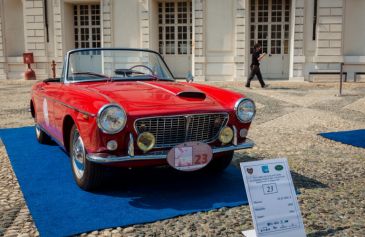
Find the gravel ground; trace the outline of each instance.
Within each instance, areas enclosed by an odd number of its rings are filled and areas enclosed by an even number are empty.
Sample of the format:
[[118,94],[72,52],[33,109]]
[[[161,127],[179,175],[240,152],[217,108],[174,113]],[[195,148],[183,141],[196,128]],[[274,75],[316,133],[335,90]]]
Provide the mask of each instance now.
[[[320,132],[365,128],[365,83],[347,83],[344,88],[344,96],[340,97],[333,96],[338,93],[337,84],[318,84],[314,83],[273,81],[268,89],[260,89],[255,82],[252,89],[243,89],[243,83],[234,82],[220,83],[210,83],[241,92],[254,99],[258,106],[257,115],[248,135],[258,144],[253,150],[236,152],[233,163],[237,166],[241,161],[268,159],[282,157],[288,158],[295,185],[301,193],[298,197],[307,234],[311,237],[318,236],[365,236],[365,149],[345,145],[325,139],[317,135]],[[81,236],[131,236],[242,236],[241,231],[253,227],[248,205],[192,214],[153,223],[122,228],[109,229],[82,234]],[[37,232],[8,159],[4,145],[0,144],[0,236],[39,236]],[[18,127],[32,124],[28,109],[30,87],[35,82],[21,81],[0,81],[0,127]]]

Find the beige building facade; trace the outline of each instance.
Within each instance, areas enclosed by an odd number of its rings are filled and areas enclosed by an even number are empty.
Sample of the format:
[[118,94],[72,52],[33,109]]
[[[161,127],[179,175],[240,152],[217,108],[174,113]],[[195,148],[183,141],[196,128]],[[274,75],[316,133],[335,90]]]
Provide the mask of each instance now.
[[344,67],[349,80],[353,80],[356,72],[365,72],[365,0],[359,0],[96,0],[0,0],[0,79],[21,79],[26,67],[23,63],[22,56],[24,52],[33,52],[35,61],[32,66],[39,80],[51,76],[51,63],[54,59],[57,64],[57,74],[60,75],[64,55],[69,50],[75,48],[96,47],[147,48],[160,52],[171,68],[176,78],[183,78],[192,74],[196,81],[221,81],[244,80],[248,77],[251,60],[250,50],[255,42],[259,42],[268,55],[262,63],[261,68],[265,79],[310,80],[314,77],[327,75],[310,75],[314,72],[339,72],[341,63],[350,64]]

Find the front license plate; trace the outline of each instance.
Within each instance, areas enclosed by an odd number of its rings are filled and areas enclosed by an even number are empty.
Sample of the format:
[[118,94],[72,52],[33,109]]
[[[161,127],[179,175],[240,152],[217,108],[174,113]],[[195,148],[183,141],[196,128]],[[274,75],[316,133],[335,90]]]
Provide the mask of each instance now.
[[198,142],[185,142],[187,143],[180,144],[172,148],[169,152],[167,158],[169,165],[178,170],[185,171],[193,171],[198,170],[206,166],[211,161],[212,157],[212,150],[210,146],[204,143]]

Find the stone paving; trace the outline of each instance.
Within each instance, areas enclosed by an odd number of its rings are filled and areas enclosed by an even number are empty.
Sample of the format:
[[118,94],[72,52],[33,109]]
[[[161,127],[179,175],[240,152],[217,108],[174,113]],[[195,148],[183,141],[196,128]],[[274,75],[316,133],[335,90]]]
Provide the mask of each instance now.
[[[257,115],[248,135],[256,142],[256,147],[248,151],[236,152],[233,162],[236,166],[243,161],[266,159],[281,157],[288,157],[295,185],[301,193],[298,197],[307,235],[311,237],[320,236],[365,236],[365,149],[353,147],[325,139],[316,134],[324,132],[365,128],[365,83],[345,83],[343,97],[334,96],[338,91],[337,85],[329,83],[324,84],[300,82],[273,81],[268,89],[261,89],[255,81],[253,89],[246,89],[240,82],[210,83],[222,87],[241,92],[254,99],[258,106]],[[242,236],[241,231],[253,227],[248,205],[196,213],[148,224],[102,230],[84,234],[80,236],[128,236],[132,237],[143,236]],[[37,232],[8,159],[4,146],[0,142],[0,236],[39,236]],[[33,82],[19,81],[0,81],[0,128],[32,125],[33,122],[28,113],[29,90]]]

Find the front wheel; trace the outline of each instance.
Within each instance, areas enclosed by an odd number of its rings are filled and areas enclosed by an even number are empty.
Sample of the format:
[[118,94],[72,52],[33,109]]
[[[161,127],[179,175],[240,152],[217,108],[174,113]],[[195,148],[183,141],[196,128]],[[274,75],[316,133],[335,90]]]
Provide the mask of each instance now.
[[75,180],[79,187],[87,191],[92,190],[96,188],[101,184],[102,178],[102,168],[101,166],[90,161],[85,158],[87,153],[85,149],[83,141],[76,126],[74,124],[70,133],[70,155],[72,166],[73,175]]
[[42,144],[48,144],[52,141],[51,140],[50,136],[49,136],[42,130],[38,124],[36,124],[35,127],[35,131],[36,137],[39,143]]
[[202,169],[209,172],[218,173],[224,171],[230,164],[233,158],[234,152],[235,151],[228,151],[226,152],[220,153],[213,156],[213,158],[209,164],[205,167]]

